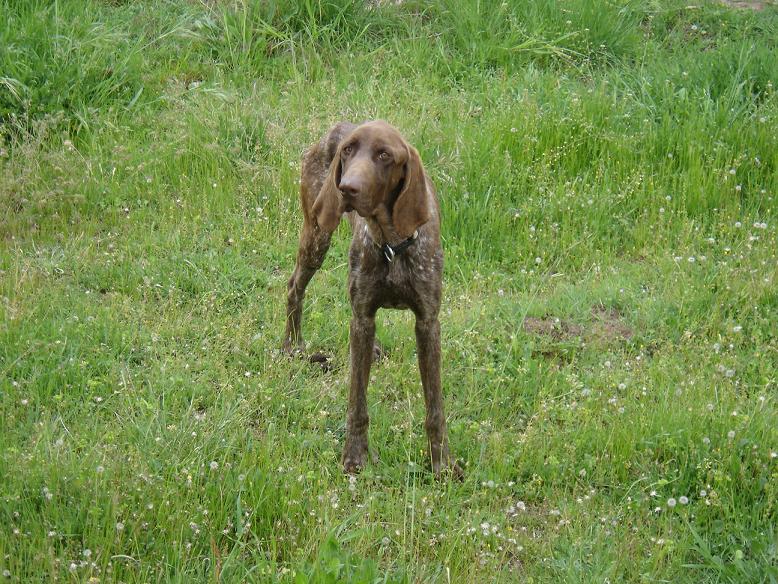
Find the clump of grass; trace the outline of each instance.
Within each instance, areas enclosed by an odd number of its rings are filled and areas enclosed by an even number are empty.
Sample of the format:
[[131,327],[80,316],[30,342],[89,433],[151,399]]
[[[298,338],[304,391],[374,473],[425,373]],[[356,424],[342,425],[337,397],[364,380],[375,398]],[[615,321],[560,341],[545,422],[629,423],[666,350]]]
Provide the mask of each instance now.
[[579,66],[612,62],[617,59],[628,59],[640,53],[640,32],[639,25],[642,15],[636,3],[596,4],[584,1],[513,3],[490,0],[465,4],[444,2],[433,4],[435,27],[441,27],[445,31],[441,40],[455,51],[461,64],[517,69],[529,63],[573,63]]
[[400,22],[387,10],[371,9],[369,5],[359,0],[306,0],[298,3],[286,0],[268,2],[253,0],[248,2],[228,4],[212,12],[200,25],[205,43],[212,57],[225,64],[230,71],[245,74],[268,71],[272,57],[290,56],[306,60],[313,56],[299,52],[302,47],[315,48],[316,52],[333,53],[353,46],[376,45],[390,37]]
[[32,122],[46,116],[60,116],[63,122],[75,131],[89,126],[95,111],[134,107],[143,92],[141,39],[133,39],[124,26],[105,22],[102,6],[95,2],[18,2],[4,0],[0,8],[4,15],[0,23],[0,38],[4,47],[0,57],[1,80],[0,85],[0,126],[4,135],[19,129],[27,130]]

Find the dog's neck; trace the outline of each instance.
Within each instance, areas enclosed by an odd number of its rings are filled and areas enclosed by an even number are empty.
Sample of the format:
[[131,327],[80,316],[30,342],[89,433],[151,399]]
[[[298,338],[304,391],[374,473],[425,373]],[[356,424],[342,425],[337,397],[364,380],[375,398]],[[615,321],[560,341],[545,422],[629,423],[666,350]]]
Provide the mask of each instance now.
[[373,215],[365,218],[370,237],[377,246],[380,247],[387,243],[393,246],[399,245],[406,239],[397,234],[393,224],[391,214],[385,205],[380,205],[375,211]]

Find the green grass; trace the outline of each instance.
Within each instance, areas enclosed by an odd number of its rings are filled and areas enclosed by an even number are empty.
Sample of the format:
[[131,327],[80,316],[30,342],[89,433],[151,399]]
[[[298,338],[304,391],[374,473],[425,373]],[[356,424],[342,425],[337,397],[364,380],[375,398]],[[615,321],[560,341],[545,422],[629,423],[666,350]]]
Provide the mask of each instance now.
[[[714,2],[541,0],[536,2],[303,0],[197,2],[0,0],[0,573],[11,582],[778,582],[778,213],[778,9],[738,10]],[[411,314],[381,311],[378,332],[390,355],[373,369],[369,393],[372,450],[381,458],[351,481],[338,466],[345,421],[349,310],[345,282],[349,233],[344,225],[306,298],[307,347],[334,355],[330,374],[280,354],[287,278],[292,270],[300,220],[297,193],[300,153],[336,120],[388,119],[418,148],[441,198],[446,269],[442,317],[445,391],[451,446],[467,472],[463,483],[436,483],[428,470]]]

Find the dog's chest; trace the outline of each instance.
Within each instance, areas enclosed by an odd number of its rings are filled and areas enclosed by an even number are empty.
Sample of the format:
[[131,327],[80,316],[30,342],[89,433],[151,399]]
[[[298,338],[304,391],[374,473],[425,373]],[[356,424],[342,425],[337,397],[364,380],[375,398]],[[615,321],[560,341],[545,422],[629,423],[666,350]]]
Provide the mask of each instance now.
[[398,258],[391,263],[386,265],[386,272],[379,285],[379,292],[377,295],[380,300],[381,307],[403,309],[414,305],[417,294],[414,284],[418,282],[414,278],[414,271],[403,258]]
[[387,262],[377,248],[357,246],[350,255],[350,283],[349,288],[352,301],[377,308],[416,309],[431,289],[438,288],[441,276],[442,260],[441,254],[426,255],[415,249],[410,249],[394,258],[393,262]]

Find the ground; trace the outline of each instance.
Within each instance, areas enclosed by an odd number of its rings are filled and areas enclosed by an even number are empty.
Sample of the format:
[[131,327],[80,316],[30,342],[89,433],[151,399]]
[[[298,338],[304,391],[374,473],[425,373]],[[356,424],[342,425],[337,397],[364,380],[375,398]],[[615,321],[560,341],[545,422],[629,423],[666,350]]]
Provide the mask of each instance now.
[[[0,493],[0,574],[8,582],[774,582],[778,577],[777,283],[778,99],[778,10],[768,1],[746,10],[716,2],[545,0],[533,3],[418,1],[365,3],[345,0],[174,2],[0,0]],[[421,392],[410,313],[381,311],[377,331],[387,353],[372,371],[369,395],[371,449],[378,458],[355,478],[343,474],[339,463],[345,424],[349,306],[346,296],[347,224],[340,227],[328,259],[307,292],[305,322],[308,352],[332,356],[326,366],[281,354],[287,278],[292,271],[301,216],[297,199],[300,153],[335,121],[389,119],[417,147],[441,198],[446,265],[442,323],[443,377],[451,448],[466,472],[463,482],[435,482],[426,461]]]

